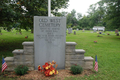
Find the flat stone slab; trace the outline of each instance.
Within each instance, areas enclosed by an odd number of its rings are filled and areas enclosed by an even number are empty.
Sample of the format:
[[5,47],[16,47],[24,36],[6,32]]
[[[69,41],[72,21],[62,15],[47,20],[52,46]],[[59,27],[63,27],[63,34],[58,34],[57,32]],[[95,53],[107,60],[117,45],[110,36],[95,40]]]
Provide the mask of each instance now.
[[76,42],[66,42],[66,45],[77,45]]
[[14,60],[14,57],[6,57],[5,60],[7,63],[8,61],[11,62]]
[[88,56],[89,57],[84,57],[84,60],[87,61],[93,61],[94,59],[92,57]]
[[[27,46],[31,45],[34,45],[34,42],[23,42],[22,45],[29,45]],[[66,45],[77,45],[77,43],[75,42],[66,42]]]
[[23,49],[16,49],[11,53],[16,54],[22,54],[23,53]]
[[85,53],[85,50],[81,49],[75,49],[75,53],[81,53],[79,54],[84,53]]
[[22,45],[29,46],[33,46],[34,44],[34,42],[23,42]]

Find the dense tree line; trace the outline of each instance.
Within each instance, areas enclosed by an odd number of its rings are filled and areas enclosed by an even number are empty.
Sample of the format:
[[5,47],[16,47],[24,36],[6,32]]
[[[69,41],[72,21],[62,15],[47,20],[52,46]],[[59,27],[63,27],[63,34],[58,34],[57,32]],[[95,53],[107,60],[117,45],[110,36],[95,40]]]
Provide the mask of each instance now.
[[[69,12],[67,15],[67,23],[68,27],[67,25],[68,28],[71,27],[74,29],[78,28],[81,29],[89,29],[94,27],[92,26],[105,26],[107,30],[112,30],[119,29],[120,31],[120,0],[102,0],[100,1],[95,4],[90,5],[89,10],[88,8],[88,13],[87,17],[86,15],[79,14],[81,13],[76,13],[75,9],[74,11],[73,9],[70,14]],[[80,15],[77,15],[78,14]]]
[[[75,29],[77,28],[82,29],[89,29],[93,27],[94,26],[105,26],[107,30],[112,30],[119,29],[120,31],[120,0],[102,0],[98,2],[95,4],[90,5],[90,6],[88,10],[88,15],[84,15],[80,13],[76,13],[75,9],[73,9],[70,13],[66,12],[58,12],[58,9],[65,8],[67,8],[69,0],[51,0],[51,13],[56,16],[66,16],[67,18],[67,28],[69,28],[71,27]],[[13,0],[0,0],[0,26],[1,26],[5,27],[8,31],[13,27],[17,28],[20,32],[22,30],[19,30],[23,28],[27,30],[30,29],[33,31],[33,16],[47,16],[48,14],[48,0],[14,0],[16,1],[11,3],[11,1],[15,1]]]

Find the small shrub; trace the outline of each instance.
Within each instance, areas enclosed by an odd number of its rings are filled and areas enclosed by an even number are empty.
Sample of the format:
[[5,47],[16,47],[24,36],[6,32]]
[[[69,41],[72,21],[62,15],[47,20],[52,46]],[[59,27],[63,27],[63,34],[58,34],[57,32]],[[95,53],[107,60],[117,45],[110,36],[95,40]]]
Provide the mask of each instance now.
[[73,65],[72,65],[70,69],[74,75],[77,74],[81,74],[83,70],[83,68],[79,65],[75,65],[77,64]]
[[18,66],[14,69],[16,74],[19,75],[23,75],[27,73],[28,69],[28,67],[23,65],[20,65]]

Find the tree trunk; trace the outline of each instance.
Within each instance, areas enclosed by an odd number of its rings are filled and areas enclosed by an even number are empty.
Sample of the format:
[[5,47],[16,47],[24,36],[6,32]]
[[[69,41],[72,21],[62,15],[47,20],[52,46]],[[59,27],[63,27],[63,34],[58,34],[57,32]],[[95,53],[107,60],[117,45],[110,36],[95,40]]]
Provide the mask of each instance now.
[[31,28],[31,33],[33,33],[33,28]]

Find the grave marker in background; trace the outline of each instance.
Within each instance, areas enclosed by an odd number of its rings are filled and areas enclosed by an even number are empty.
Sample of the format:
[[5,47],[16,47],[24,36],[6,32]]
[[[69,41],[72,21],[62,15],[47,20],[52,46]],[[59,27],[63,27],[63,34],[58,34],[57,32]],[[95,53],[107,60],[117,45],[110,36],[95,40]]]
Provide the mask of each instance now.
[[72,33],[72,28],[69,28],[68,31],[68,33]]

